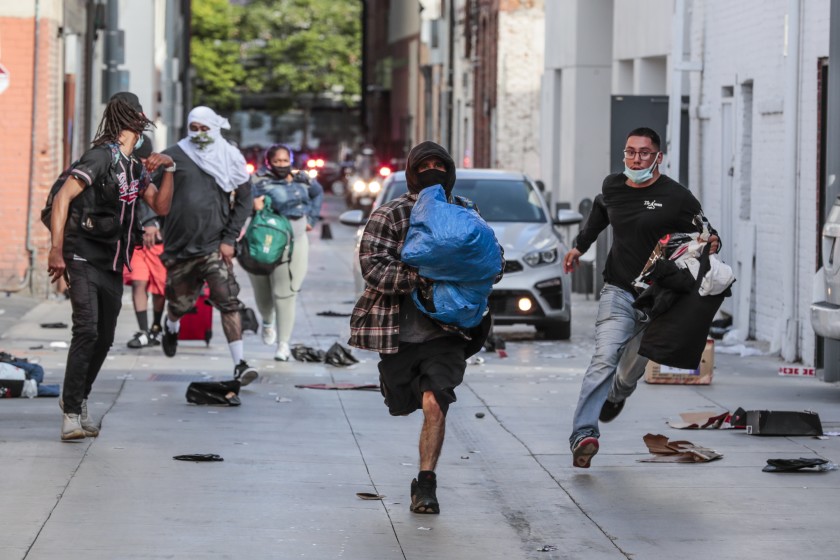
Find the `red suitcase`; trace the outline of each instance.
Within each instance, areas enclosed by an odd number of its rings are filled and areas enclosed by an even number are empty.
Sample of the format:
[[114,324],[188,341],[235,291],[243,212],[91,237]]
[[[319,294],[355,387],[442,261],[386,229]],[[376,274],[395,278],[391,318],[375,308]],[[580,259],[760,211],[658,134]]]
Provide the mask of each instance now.
[[203,340],[208,346],[213,334],[212,330],[213,308],[208,299],[209,295],[209,289],[205,285],[199,297],[196,302],[196,305],[192,308],[181,318],[178,336],[178,340]]

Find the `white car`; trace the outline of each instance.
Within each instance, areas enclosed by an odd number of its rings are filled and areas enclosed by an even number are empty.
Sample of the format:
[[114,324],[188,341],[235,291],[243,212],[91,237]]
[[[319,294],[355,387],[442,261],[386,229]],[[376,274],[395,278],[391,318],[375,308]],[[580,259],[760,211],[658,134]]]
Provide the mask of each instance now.
[[[562,260],[568,249],[561,234],[556,227],[576,224],[583,220],[581,214],[571,210],[559,210],[554,220],[538,186],[521,172],[484,169],[458,169],[453,193],[472,200],[495,233],[505,252],[505,270],[503,278],[493,289],[489,302],[495,325],[525,324],[534,326],[547,339],[569,339],[571,330],[570,276],[563,272]],[[346,225],[359,226],[354,263],[355,290],[360,294],[364,287],[358,261],[358,247],[366,217],[361,210],[351,210],[342,214],[339,221]],[[374,208],[407,192],[404,172],[397,172],[388,178],[374,204]]]
[[840,341],[840,196],[835,201],[831,209],[827,220],[823,227],[822,238],[822,254],[823,266],[819,269],[816,279],[818,293],[821,293],[824,299],[811,304],[811,323],[816,335]]

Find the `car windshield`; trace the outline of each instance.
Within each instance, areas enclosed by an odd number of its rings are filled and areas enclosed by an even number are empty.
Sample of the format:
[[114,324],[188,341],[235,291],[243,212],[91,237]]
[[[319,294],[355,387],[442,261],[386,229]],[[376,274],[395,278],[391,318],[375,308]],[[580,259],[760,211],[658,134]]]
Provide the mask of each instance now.
[[[540,199],[537,193],[529,183],[519,180],[495,179],[457,179],[453,190],[454,194],[467,198],[475,203],[485,221],[492,222],[546,222],[546,217]],[[407,185],[405,181],[394,180],[391,184],[384,198],[384,203],[407,193]]]

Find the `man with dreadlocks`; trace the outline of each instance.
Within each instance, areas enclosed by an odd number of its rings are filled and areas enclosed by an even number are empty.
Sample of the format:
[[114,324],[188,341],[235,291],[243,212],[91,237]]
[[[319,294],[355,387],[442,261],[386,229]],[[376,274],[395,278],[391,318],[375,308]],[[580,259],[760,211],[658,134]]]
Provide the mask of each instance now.
[[240,151],[221,136],[221,128],[231,128],[228,120],[207,107],[201,106],[192,109],[188,116],[188,136],[163,152],[174,159],[178,168],[174,176],[176,201],[165,225],[164,248],[161,258],[167,269],[166,294],[167,312],[163,327],[162,346],[165,355],[172,357],[176,354],[181,318],[194,306],[205,281],[210,291],[209,301],[220,311],[222,324],[234,365],[233,377],[246,386],[258,377],[258,372],[244,360],[241,313],[245,306],[238,298],[240,287],[234,275],[233,263],[235,243],[253,206],[250,177],[246,170],[246,162]]
[[[63,277],[69,286],[73,325],[71,343],[68,352],[62,398],[58,401],[64,412],[61,433],[61,440],[75,440],[98,436],[99,427],[89,414],[87,398],[113,342],[123,292],[122,275],[124,265],[130,262],[133,246],[132,231],[135,227],[135,209],[138,199],[143,199],[159,216],[168,214],[172,200],[174,163],[170,156],[151,153],[144,166],[132,153],[142,144],[142,132],[152,124],[145,115],[136,95],[122,91],[109,99],[92,145],[68,172],[69,176],[54,197],[50,219],[51,245],[48,260],[48,272],[54,282]],[[159,190],[151,181],[149,172],[162,167],[165,171]]]

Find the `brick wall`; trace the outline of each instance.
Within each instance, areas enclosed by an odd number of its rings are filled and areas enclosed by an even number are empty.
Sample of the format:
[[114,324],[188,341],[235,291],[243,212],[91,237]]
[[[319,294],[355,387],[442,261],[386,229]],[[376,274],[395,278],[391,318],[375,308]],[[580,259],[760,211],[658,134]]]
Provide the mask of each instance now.
[[[26,246],[27,232],[29,228],[34,256],[33,278],[30,284],[37,295],[47,293],[46,261],[49,244],[46,229],[40,224],[39,215],[49,188],[60,171],[58,166],[61,156],[60,130],[61,114],[61,51],[58,38],[58,24],[54,19],[40,18],[37,101],[33,103],[35,95],[33,86],[35,18],[6,18],[0,18],[0,37],[2,41],[2,62],[10,73],[10,86],[0,97],[0,191],[4,203],[0,207],[0,246],[4,248],[0,255],[0,291],[18,289],[30,265],[30,256]],[[34,108],[37,119],[33,137],[32,118]],[[34,174],[30,174],[34,158]],[[35,156],[31,157],[33,144]]]

